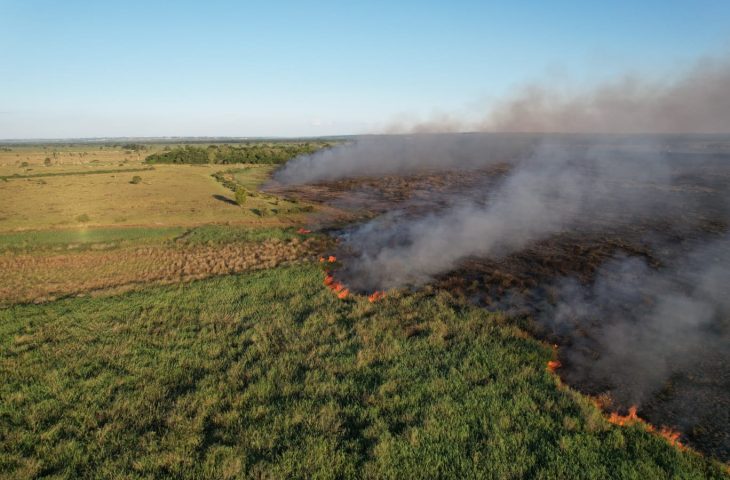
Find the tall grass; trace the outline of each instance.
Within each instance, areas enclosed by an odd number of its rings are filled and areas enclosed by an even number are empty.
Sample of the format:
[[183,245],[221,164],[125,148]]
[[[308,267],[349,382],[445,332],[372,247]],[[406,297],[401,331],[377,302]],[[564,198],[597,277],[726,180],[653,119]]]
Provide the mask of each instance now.
[[374,305],[361,298],[339,301],[321,283],[321,271],[313,264],[212,279],[111,297],[69,299],[42,305],[14,306],[0,312],[0,470],[12,479],[51,476],[58,478],[242,478],[721,478],[722,469],[691,453],[678,451],[640,428],[611,426],[591,403],[563,387],[544,369],[551,352],[500,317],[428,292],[390,296]]

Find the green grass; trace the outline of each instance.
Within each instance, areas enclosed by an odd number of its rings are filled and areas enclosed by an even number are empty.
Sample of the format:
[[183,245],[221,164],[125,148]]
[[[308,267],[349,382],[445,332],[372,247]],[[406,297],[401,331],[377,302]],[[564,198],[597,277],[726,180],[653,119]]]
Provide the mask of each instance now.
[[254,229],[247,226],[225,225],[206,225],[198,227],[192,228],[178,238],[176,242],[191,245],[216,245],[228,243],[253,242],[259,242],[272,239],[287,240],[294,238],[302,238],[302,236],[295,233],[293,228],[284,229],[280,228],[264,228]]
[[82,249],[89,248],[95,245],[104,244],[108,246],[118,246],[122,244],[140,244],[167,240],[182,234],[186,230],[181,227],[161,227],[157,228],[136,227],[132,228],[92,228],[70,229],[0,233],[0,252],[12,251],[18,252],[53,249],[58,248],[67,248],[71,245],[76,249]]
[[279,478],[720,478],[723,470],[699,456],[677,450],[638,427],[623,428],[609,425],[590,402],[560,386],[544,367],[552,352],[500,317],[428,292],[390,297],[374,305],[363,299],[340,301],[321,285],[321,271],[313,264],[219,278],[110,297],[69,299],[41,305],[14,306],[0,311],[0,469],[9,478],[229,478],[252,477]]

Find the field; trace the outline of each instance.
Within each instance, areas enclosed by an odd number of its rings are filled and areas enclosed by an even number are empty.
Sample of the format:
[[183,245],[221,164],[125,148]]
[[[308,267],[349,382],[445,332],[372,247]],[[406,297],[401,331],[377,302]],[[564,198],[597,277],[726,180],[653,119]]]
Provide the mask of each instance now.
[[[259,197],[248,198],[244,210],[234,203],[233,192],[211,176],[236,167],[249,170],[249,186],[254,187],[257,180],[263,178],[274,168],[269,165],[146,165],[138,154],[119,148],[95,148],[84,146],[74,150],[62,149],[48,167],[44,165],[45,151],[23,149],[0,153],[0,194],[3,200],[0,206],[0,231],[53,228],[114,226],[173,226],[228,222],[240,224],[265,225],[271,226],[298,223],[303,216],[297,216],[297,205]],[[288,215],[262,216],[256,212],[276,208],[287,210]],[[138,183],[132,182],[135,176],[140,177]]]
[[[4,478],[719,478],[728,478],[727,466],[687,448],[678,448],[637,421],[621,426],[611,423],[595,401],[564,384],[546,365],[557,356],[552,346],[533,338],[526,323],[473,305],[456,287],[392,291],[374,303],[358,293],[340,299],[324,285],[321,257],[337,251],[336,243],[326,235],[306,230],[315,221],[350,218],[367,212],[322,205],[315,194],[294,196],[258,191],[274,169],[273,165],[146,165],[144,155],[163,151],[164,145],[147,146],[144,152],[117,147],[77,146],[23,146],[0,152],[0,223],[0,471]],[[235,188],[247,191],[244,205],[235,204]]]

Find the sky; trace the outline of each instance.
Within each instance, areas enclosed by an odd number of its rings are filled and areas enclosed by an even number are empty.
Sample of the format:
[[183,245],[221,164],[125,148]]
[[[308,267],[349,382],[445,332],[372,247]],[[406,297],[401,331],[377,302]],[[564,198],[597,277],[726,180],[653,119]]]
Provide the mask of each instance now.
[[583,1],[372,1],[160,2],[134,2],[0,0],[0,139],[136,136],[313,136],[378,132],[394,120],[426,118],[440,113],[478,115],[499,99],[527,83],[546,80],[583,87],[630,72],[661,79],[704,58],[728,58],[730,50],[730,0],[589,2]]

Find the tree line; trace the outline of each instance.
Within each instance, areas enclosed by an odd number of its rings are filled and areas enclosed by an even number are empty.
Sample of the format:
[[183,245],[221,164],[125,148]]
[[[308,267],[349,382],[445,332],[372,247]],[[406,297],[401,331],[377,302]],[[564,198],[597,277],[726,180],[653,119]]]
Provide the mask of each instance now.
[[187,145],[173,148],[167,151],[152,154],[146,157],[145,161],[152,164],[157,163],[186,164],[229,164],[242,163],[265,164],[281,164],[299,155],[314,153],[318,150],[332,146],[327,142],[301,142],[299,143],[257,143],[238,146],[226,145],[210,145],[206,148],[197,146]]

